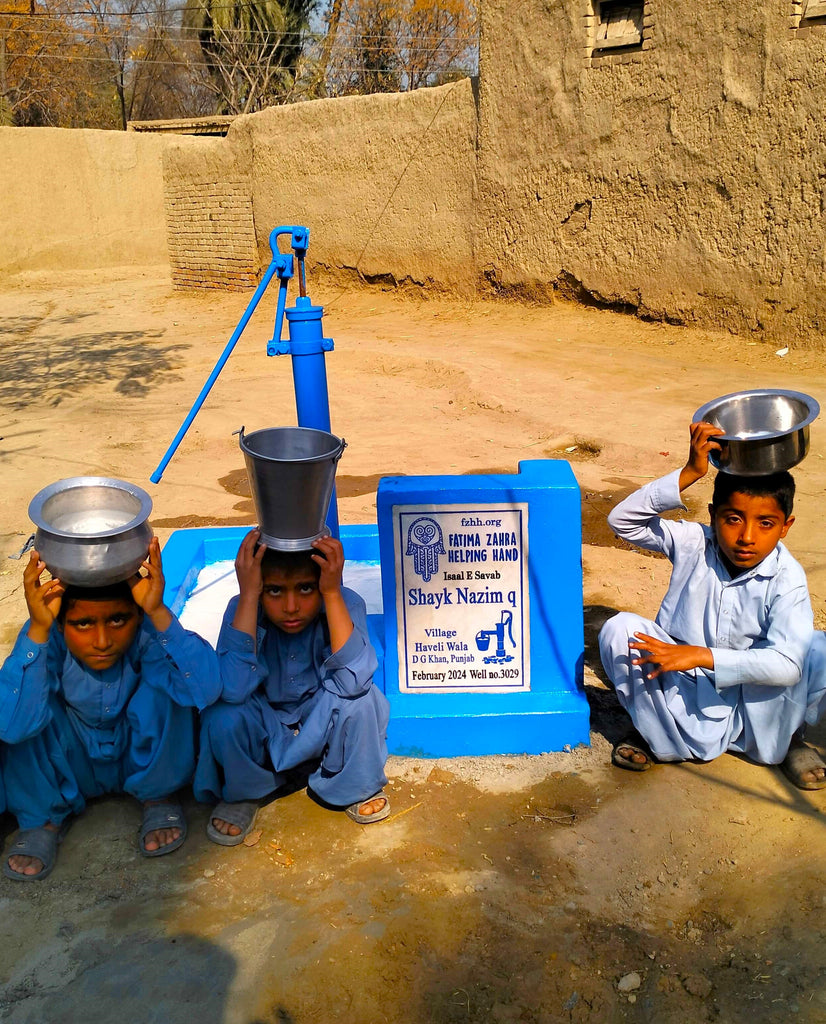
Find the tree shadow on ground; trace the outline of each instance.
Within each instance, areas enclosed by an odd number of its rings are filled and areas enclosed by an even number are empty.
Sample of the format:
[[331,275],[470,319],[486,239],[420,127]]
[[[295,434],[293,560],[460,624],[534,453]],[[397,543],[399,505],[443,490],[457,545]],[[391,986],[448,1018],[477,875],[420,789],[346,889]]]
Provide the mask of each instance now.
[[143,397],[163,374],[174,380],[181,379],[179,374],[169,374],[177,367],[173,357],[190,346],[181,344],[162,346],[156,343],[164,334],[163,330],[107,331],[66,335],[63,328],[80,318],[74,317],[37,321],[31,317],[0,318],[0,335],[4,338],[3,359],[0,365],[0,403],[9,409],[24,409],[36,401],[56,406],[66,398],[106,383],[114,383],[116,392],[127,397]]

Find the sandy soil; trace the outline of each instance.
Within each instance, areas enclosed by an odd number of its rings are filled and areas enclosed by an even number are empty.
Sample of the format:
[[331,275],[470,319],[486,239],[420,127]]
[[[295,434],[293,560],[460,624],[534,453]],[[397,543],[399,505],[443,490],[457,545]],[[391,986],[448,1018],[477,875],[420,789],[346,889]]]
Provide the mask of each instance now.
[[[570,458],[582,488],[587,690],[592,709],[592,744],[569,753],[437,761],[390,759],[392,818],[364,829],[318,806],[299,789],[261,812],[257,844],[221,851],[204,838],[207,810],[189,799],[190,837],[183,851],[154,862],[136,853],[137,808],[125,798],[98,800],[70,831],[52,878],[32,887],[0,879],[0,1019],[17,1024],[129,1020],[245,1024],[324,1022],[551,1022],[826,1022],[822,845],[826,794],[797,792],[778,772],[726,756],[711,764],[659,767],[641,777],[610,768],[608,752],[624,721],[598,665],[594,637],[606,615],[628,607],[653,615],[667,578],[667,564],[614,540],[604,518],[619,496],[684,460],[690,415],[707,399],[745,387],[785,386],[826,398],[826,374],[818,357],[798,349],[784,355],[747,339],[664,326],[573,306],[471,305],[311,286],[337,350],[327,359],[335,430],[350,442],[338,476],[342,522],[372,522],[377,479],[384,474],[514,472],[520,458]],[[247,303],[245,294],[172,294],[166,279],[151,272],[18,280],[0,293],[0,455],[4,495],[0,551],[13,557],[31,531],[25,510],[33,493],[57,478],[86,472],[124,477],[148,487],[155,502],[153,524],[163,540],[177,526],[249,523],[253,517],[233,429],[294,423],[289,363],[265,358],[275,299],[256,315],[160,486],[147,481]],[[823,425],[814,424],[811,457],[798,469],[798,519],[787,541],[807,570],[820,620],[826,596],[826,544],[820,526],[820,495],[826,482]],[[24,616],[20,562],[4,557],[0,566],[0,653],[6,654]],[[705,481],[691,492],[691,515],[701,515],[710,491]]]

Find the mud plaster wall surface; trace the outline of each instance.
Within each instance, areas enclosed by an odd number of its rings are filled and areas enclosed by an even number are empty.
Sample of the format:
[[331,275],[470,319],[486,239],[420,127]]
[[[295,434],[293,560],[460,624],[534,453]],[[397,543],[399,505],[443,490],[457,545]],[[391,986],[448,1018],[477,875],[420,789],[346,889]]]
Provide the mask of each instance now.
[[168,263],[163,201],[162,153],[174,140],[157,136],[141,136],[126,132],[40,128],[0,128],[0,180],[3,184],[3,198],[0,204],[0,272],[87,269],[115,266],[147,266]]
[[[680,3],[646,0],[647,48],[619,64],[589,58],[585,0],[520,5],[518,18],[499,0],[483,3],[478,115],[470,81],[404,94],[317,101],[268,110],[236,121],[226,140],[177,139],[143,134],[45,129],[0,129],[0,166],[6,191],[0,213],[0,270],[98,267],[167,262],[162,153],[175,145],[176,188],[189,174],[208,191],[191,196],[207,234],[241,232],[242,277],[269,260],[268,233],[275,224],[305,222],[311,227],[310,262],[337,271],[357,270],[367,279],[419,282],[469,292],[479,280],[547,295],[559,291],[664,319],[802,341],[820,349],[826,314],[826,127],[821,113],[826,95],[826,27],[798,28],[793,0]],[[206,193],[231,186],[236,221]],[[213,266],[210,249],[200,267]]]
[[645,0],[651,43],[626,64],[589,61],[586,51],[586,0],[520,5],[518,19],[504,0],[489,0],[481,5],[479,172],[480,232],[476,243],[480,273],[503,286],[558,287],[670,319],[801,338],[816,346],[826,323],[826,220],[823,215],[826,198],[826,35],[822,29],[794,32],[791,0],[676,3]]
[[462,292],[475,287],[473,249],[476,113],[470,80],[410,93],[341,98],[272,108],[235,121],[225,142],[241,146],[244,139],[251,155],[254,215],[261,262],[270,262],[269,231],[278,224],[307,224],[311,230],[308,262],[336,272],[357,270],[367,278],[425,283]]

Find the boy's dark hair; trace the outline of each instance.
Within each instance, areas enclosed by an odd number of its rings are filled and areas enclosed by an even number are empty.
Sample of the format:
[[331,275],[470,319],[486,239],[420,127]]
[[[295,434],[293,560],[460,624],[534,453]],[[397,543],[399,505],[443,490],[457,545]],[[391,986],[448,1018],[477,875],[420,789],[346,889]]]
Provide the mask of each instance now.
[[63,623],[70,606],[78,601],[97,601],[124,600],[132,604],[136,603],[127,581],[120,583],[97,587],[82,587],[71,584],[67,586],[62,598],[57,622]]
[[314,549],[295,551],[287,551],[268,548],[264,555],[261,568],[263,574],[274,571],[289,577],[310,572],[317,581],[320,577],[320,566],[312,557],[313,553],[323,554]]
[[745,477],[722,472],[718,472],[715,479],[711,505],[713,509],[719,508],[736,492],[758,497],[770,497],[774,499],[787,520],[792,513],[795,490],[795,480],[787,470],[768,475]]

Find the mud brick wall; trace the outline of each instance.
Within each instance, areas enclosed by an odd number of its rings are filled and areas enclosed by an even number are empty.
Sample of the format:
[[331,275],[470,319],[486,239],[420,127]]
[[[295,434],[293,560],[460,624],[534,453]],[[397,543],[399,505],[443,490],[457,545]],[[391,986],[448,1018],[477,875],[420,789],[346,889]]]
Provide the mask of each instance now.
[[172,149],[164,156],[164,194],[169,260],[173,284],[177,288],[245,289],[257,285],[259,265],[254,224],[251,182],[246,154],[240,149],[226,144],[223,139],[203,139],[195,147],[188,145]]

